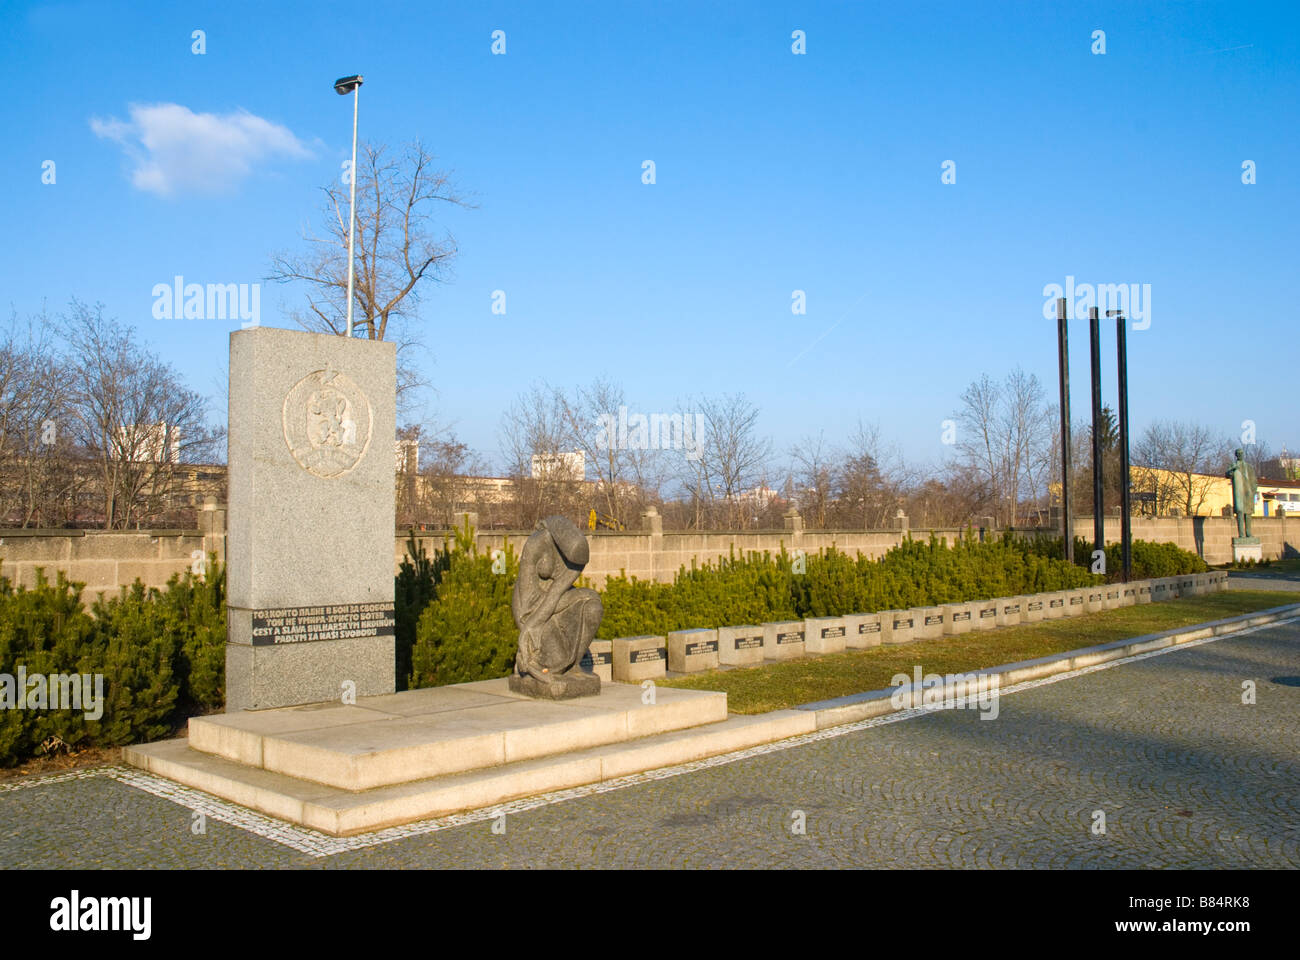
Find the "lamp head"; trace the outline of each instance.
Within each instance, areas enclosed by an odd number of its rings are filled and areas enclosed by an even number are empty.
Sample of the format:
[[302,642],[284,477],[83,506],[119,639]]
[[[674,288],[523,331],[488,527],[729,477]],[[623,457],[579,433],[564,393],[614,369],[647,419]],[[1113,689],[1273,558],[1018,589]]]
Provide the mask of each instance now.
[[360,74],[341,78],[335,81],[334,86],[335,91],[340,95],[346,95],[362,85],[364,79]]

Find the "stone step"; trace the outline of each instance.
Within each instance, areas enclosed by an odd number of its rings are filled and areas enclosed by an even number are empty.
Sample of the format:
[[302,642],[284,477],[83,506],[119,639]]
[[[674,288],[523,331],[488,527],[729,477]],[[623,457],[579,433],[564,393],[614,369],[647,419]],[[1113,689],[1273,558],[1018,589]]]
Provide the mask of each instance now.
[[124,748],[125,761],[149,772],[249,808],[332,836],[345,836],[464,811],[489,807],[519,798],[596,783],[667,766],[694,761],[812,732],[816,729],[816,716],[808,711],[786,710],[751,716],[734,716],[705,726],[650,735],[618,743],[362,791],[347,790],[288,776],[192,749],[184,738]]
[[564,701],[542,701],[511,692],[504,678],[358,699],[355,705],[328,703],[191,718],[188,730],[188,748],[251,767],[344,790],[361,791],[526,761],[723,721],[727,718],[725,693],[657,688],[652,703],[644,703],[640,685],[604,683],[600,695]]

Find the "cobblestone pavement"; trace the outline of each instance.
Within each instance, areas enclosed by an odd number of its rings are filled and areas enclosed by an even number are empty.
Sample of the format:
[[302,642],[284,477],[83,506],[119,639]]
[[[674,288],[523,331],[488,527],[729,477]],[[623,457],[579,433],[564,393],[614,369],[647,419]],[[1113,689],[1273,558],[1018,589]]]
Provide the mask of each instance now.
[[[36,786],[0,787],[0,861],[7,867],[791,867],[1267,867],[1300,867],[1300,688],[1285,681],[1300,676],[1300,622],[1290,622],[1036,686],[1002,697],[998,719],[984,721],[973,709],[930,713],[637,785],[508,814],[502,836],[487,819],[331,855],[312,855],[212,818],[195,836],[190,809],[117,781],[104,770],[56,778]],[[1256,704],[1242,704],[1244,680],[1255,681]],[[1094,834],[1095,810],[1105,813],[1105,834]],[[793,832],[797,810],[806,817],[806,833]]]

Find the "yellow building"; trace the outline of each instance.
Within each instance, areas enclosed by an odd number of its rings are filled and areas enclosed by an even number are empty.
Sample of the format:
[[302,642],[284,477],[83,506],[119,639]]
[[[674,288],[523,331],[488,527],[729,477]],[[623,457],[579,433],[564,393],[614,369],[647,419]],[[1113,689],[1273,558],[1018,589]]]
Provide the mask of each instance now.
[[[1232,482],[1225,476],[1181,473],[1133,465],[1131,472],[1134,514],[1149,516],[1196,516],[1203,517],[1230,516],[1232,512]],[[1300,481],[1258,479],[1253,517],[1274,516],[1283,511],[1300,517]],[[1091,511],[1091,499],[1080,500],[1081,492],[1075,491],[1076,514]],[[1060,483],[1050,483],[1049,490],[1052,504],[1060,504]],[[1090,491],[1082,491],[1082,496],[1090,498]]]
[[[1232,514],[1232,483],[1226,476],[1180,473],[1136,466],[1132,468],[1132,487],[1134,494],[1146,494],[1143,512],[1159,516],[1182,515],[1207,517],[1214,516],[1228,516]],[[1270,480],[1258,478],[1253,516],[1275,516],[1279,510],[1300,513],[1300,482],[1288,480]]]

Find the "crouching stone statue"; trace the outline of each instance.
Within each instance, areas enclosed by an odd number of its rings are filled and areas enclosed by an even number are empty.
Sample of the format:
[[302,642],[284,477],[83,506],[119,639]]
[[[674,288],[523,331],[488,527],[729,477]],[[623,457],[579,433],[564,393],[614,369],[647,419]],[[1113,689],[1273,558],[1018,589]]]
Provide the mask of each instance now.
[[523,548],[511,609],[520,632],[514,674],[509,679],[509,688],[514,692],[550,699],[564,699],[599,694],[600,678],[580,666],[601,621],[602,607],[597,591],[573,586],[589,559],[589,546],[584,536],[572,522],[558,515],[541,520]]

